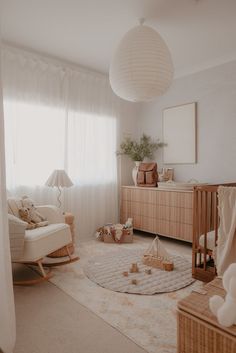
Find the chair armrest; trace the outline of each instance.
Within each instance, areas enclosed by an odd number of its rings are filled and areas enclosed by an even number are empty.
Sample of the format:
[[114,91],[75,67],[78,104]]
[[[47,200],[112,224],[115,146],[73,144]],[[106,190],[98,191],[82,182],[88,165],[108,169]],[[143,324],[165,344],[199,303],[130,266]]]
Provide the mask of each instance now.
[[29,223],[25,222],[19,218],[13,215],[8,213],[9,232],[10,234],[13,233],[25,233],[26,228],[28,224]]
[[10,243],[11,255],[12,260],[19,260],[23,255],[24,245],[25,231],[28,224],[20,219],[14,216],[15,215],[8,214],[9,234]]
[[55,206],[51,205],[45,205],[43,206],[38,206],[36,207],[38,212],[42,214],[48,221],[50,224],[61,223],[65,223],[65,221],[63,216],[61,213],[59,208]]

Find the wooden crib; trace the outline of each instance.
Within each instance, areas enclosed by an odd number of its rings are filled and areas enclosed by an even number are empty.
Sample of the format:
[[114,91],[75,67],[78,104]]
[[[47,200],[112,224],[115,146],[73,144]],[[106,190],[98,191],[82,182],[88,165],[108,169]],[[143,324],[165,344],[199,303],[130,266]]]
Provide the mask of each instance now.
[[216,274],[216,269],[213,257],[213,251],[217,243],[219,222],[218,209],[218,188],[220,185],[227,186],[236,186],[236,183],[226,183],[228,184],[223,184],[199,186],[194,187],[193,210],[193,232],[192,255],[192,276],[197,279],[206,282],[212,281]]

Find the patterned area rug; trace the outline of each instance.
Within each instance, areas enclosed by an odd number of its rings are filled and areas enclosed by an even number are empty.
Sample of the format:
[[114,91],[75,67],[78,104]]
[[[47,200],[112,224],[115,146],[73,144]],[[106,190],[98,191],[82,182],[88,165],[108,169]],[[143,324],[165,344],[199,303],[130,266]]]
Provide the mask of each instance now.
[[[177,327],[176,314],[177,304],[179,300],[191,293],[192,289],[202,287],[201,282],[197,281],[184,288],[174,292],[151,295],[138,295],[111,291],[98,285],[94,282],[88,279],[84,273],[83,269],[90,259],[95,258],[101,255],[107,256],[111,253],[135,249],[146,250],[153,239],[149,238],[135,236],[135,240],[133,244],[106,244],[93,240],[88,241],[81,244],[78,250],[80,261],[69,265],[52,269],[54,275],[50,280],[52,283],[118,330],[143,348],[149,353],[176,353],[177,335]],[[191,260],[191,246],[169,240],[162,240],[166,248],[171,254],[183,256],[190,262]]]
[[[151,268],[151,274],[145,273],[145,270],[150,268],[142,263],[143,250],[137,249],[129,250],[119,249],[121,251],[92,258],[83,268],[84,272],[89,279],[103,287],[117,292],[139,294],[152,295],[158,293],[162,293],[171,292],[187,286],[194,282],[191,275],[191,264],[188,260],[181,256],[174,255],[170,258],[174,264],[174,270],[169,272],[155,268]],[[123,272],[129,271],[132,263],[138,263],[139,273],[129,273],[127,277],[123,275]],[[136,280],[137,284],[132,284],[132,280]]]

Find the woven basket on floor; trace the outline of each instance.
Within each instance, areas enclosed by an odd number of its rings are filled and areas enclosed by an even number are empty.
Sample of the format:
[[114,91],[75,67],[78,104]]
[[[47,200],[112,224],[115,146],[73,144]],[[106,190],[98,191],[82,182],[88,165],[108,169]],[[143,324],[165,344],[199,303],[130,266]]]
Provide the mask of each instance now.
[[133,228],[126,228],[128,229],[123,229],[122,237],[121,237],[120,241],[116,241],[115,238],[115,234],[110,235],[105,233],[103,238],[105,243],[132,243],[133,241]]
[[[57,250],[53,252],[49,255],[47,256],[51,258],[56,258],[68,256],[67,249],[66,247],[62,247],[62,248]],[[75,250],[74,245],[72,242],[69,246],[68,244],[68,248],[71,255],[73,254]]]

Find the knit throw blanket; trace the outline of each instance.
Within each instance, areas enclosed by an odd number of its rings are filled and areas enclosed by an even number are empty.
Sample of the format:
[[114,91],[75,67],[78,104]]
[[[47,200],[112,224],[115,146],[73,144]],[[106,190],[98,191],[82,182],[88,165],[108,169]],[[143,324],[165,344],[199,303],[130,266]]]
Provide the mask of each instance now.
[[228,187],[220,186],[218,190],[219,204],[218,208],[219,210],[220,223],[219,230],[218,242],[216,252],[216,263],[217,271],[218,275],[222,275],[230,264],[236,262],[236,187]]

